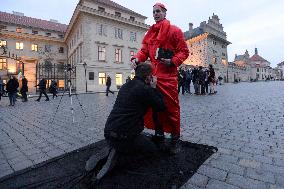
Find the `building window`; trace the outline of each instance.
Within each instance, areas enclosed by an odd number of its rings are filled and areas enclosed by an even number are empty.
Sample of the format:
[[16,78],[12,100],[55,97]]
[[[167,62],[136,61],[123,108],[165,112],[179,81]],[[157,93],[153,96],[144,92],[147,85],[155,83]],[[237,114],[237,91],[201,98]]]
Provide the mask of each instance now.
[[36,44],[32,44],[31,46],[31,50],[34,51],[36,51],[37,53],[38,49],[38,45]]
[[105,61],[106,59],[106,52],[105,47],[99,46],[98,46],[98,60],[101,61]]
[[5,29],[8,27],[4,25],[0,25],[0,30]]
[[121,13],[119,12],[115,12],[115,16],[120,17],[121,17]]
[[23,43],[21,42],[16,42],[16,49],[19,50],[23,50]]
[[104,12],[105,12],[105,8],[101,7],[98,7],[98,10]]
[[130,20],[133,21],[135,21],[135,17],[131,16],[130,15]]
[[59,47],[59,53],[64,53],[64,47]]
[[106,83],[106,73],[99,73],[99,85],[105,85]]
[[8,69],[7,68],[7,59],[4,59],[0,58],[0,70]]
[[38,31],[36,30],[32,30],[32,34],[38,34]]
[[46,36],[51,36],[51,34],[52,33],[48,32],[47,31]]
[[257,72],[259,72],[259,68],[257,68]]
[[0,41],[0,47],[3,46],[7,46],[7,41]]
[[226,53],[222,53],[222,56],[226,56]]
[[60,38],[64,38],[64,35],[62,34],[58,34],[59,39]]
[[117,73],[116,76],[116,85],[121,86],[122,84],[122,74],[121,73]]
[[102,24],[97,24],[97,34],[103,36],[101,35],[107,36],[107,26]]
[[133,51],[130,51],[130,57],[133,57],[135,55],[135,51],[131,50]]
[[45,52],[51,52],[51,45],[45,45]]
[[115,49],[115,61],[118,62],[122,62],[122,50],[120,49]]
[[223,65],[227,65],[227,60],[226,59],[222,59],[222,63]]
[[17,27],[16,30],[16,32],[21,33],[23,32],[23,29],[19,27]]
[[58,87],[60,88],[64,88],[65,86],[64,80],[58,80]]
[[94,72],[89,72],[89,80],[94,80]]
[[135,42],[137,41],[136,34],[136,32],[130,32],[130,41]]
[[123,39],[123,30],[119,28],[115,28],[115,38]]

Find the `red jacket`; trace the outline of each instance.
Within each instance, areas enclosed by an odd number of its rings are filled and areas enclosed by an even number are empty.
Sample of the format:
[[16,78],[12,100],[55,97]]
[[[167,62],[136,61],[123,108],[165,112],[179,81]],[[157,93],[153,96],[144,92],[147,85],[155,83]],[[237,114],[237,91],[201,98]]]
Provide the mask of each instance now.
[[[149,57],[153,67],[153,75],[157,77],[157,88],[162,92],[167,108],[167,112],[159,113],[158,118],[163,127],[165,132],[180,135],[180,111],[177,86],[178,85],[177,76],[178,71],[177,68],[179,66],[186,60],[189,54],[188,48],[184,39],[183,32],[179,28],[175,26],[170,24],[168,20],[164,19],[158,23],[153,25],[148,31],[143,40],[141,50],[133,58],[138,58],[139,62],[145,62]],[[175,53],[171,60],[175,66],[167,66],[163,64],[158,60],[155,59],[156,49],[160,47],[171,50]],[[155,128],[152,118],[152,112],[153,111],[149,110],[144,119],[146,127],[151,129]]]

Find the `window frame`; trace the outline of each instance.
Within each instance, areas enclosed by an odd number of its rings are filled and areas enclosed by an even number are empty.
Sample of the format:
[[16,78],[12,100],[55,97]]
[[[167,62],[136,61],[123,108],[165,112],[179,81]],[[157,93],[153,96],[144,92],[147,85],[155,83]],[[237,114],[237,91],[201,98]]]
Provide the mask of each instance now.
[[31,51],[38,52],[38,45],[36,44],[31,44]]
[[103,46],[99,45],[98,48],[98,61],[106,61],[106,50],[105,46]]
[[6,70],[7,68],[7,59],[5,58],[0,58],[0,70]]
[[[107,74],[104,72],[99,72],[98,75],[99,75],[98,79],[99,79],[98,83],[99,81],[99,85],[106,85],[106,78]],[[103,75],[105,76],[102,76]]]
[[16,50],[23,50],[24,46],[23,42],[16,42]]
[[122,49],[120,48],[115,48],[115,62],[121,63],[122,61]]
[[[116,79],[116,84],[117,86],[121,86],[123,83],[123,74],[121,73],[116,73],[115,77]],[[119,76],[121,77],[118,77]]]

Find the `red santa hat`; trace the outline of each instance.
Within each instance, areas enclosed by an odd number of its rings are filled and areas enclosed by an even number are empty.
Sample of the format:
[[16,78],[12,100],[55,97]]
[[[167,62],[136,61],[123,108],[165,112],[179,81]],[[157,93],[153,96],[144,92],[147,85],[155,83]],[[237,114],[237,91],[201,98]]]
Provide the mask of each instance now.
[[160,3],[157,3],[152,7],[157,6],[158,6],[167,11],[167,10],[164,4]]

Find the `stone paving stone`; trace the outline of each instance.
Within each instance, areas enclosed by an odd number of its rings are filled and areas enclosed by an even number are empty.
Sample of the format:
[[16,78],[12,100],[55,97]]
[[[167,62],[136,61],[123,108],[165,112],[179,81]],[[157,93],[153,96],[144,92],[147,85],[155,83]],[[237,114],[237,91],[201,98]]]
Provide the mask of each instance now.
[[181,187],[178,189],[203,189],[199,187],[193,185],[188,182],[188,183],[185,184]]
[[196,186],[201,187],[201,188],[206,186],[208,182],[209,178],[206,176],[196,173],[190,178],[189,183]]
[[208,186],[207,184],[206,189],[240,189],[239,187],[228,184],[225,182],[224,182],[217,180],[212,179],[208,182]]
[[239,165],[227,162],[224,162],[220,160],[211,160],[210,163],[210,165],[216,168],[221,169],[230,173],[238,174],[239,175],[244,175],[245,168],[240,166]]
[[227,175],[227,172],[220,169],[215,168],[210,166],[204,165],[203,165],[198,169],[197,173],[204,175],[211,178],[217,179],[223,181],[224,181]]
[[278,185],[269,185],[268,189],[284,189],[284,187],[282,187]]
[[272,184],[275,184],[275,178],[274,174],[273,174],[270,172],[262,170],[256,169],[254,169],[248,168],[246,172],[246,176],[253,179],[259,180],[264,182],[268,182]]
[[256,168],[260,168],[261,164],[261,163],[251,159],[240,159],[239,164],[240,165],[244,167]]
[[253,179],[248,178],[238,175],[230,173],[229,172],[228,179],[227,177],[226,183],[228,183],[232,185],[237,186],[241,188],[248,189],[265,189],[267,188],[265,183],[263,182],[258,181]]
[[284,167],[276,166],[268,164],[263,164],[261,168],[266,171],[273,172],[271,173],[283,174],[284,176]]
[[281,187],[282,185],[284,189],[284,174],[276,174],[275,178],[276,176],[276,184],[280,185]]
[[14,171],[18,171],[29,167],[33,165],[34,165],[32,161],[30,160],[23,160],[25,161],[18,162],[15,164],[11,164],[11,168],[12,167]]

